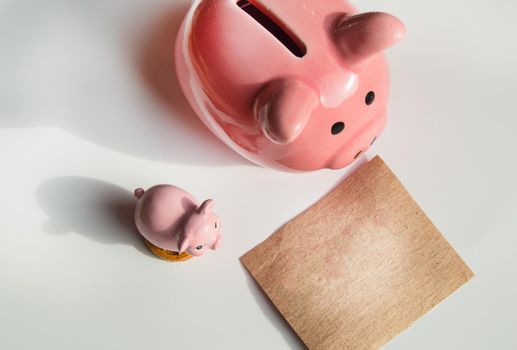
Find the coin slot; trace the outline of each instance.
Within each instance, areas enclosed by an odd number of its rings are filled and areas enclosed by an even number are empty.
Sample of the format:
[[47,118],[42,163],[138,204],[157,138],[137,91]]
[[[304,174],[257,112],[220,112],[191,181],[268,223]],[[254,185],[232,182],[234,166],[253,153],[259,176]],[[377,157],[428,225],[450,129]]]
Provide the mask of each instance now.
[[289,50],[294,55],[299,58],[304,57],[307,52],[306,46],[291,32],[287,28],[284,24],[269,11],[260,6],[260,5],[257,1],[239,0],[237,5],[264,28],[267,30]]

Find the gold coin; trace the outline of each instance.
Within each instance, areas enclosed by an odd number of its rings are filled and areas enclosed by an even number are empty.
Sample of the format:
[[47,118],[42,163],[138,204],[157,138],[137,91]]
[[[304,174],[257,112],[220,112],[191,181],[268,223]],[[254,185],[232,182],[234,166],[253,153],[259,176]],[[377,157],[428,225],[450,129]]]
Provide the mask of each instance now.
[[186,261],[192,258],[192,257],[193,256],[186,252],[181,253],[167,250],[158,247],[154,245],[150,242],[148,240],[144,239],[145,242],[150,251],[158,257],[164,260],[174,262],[181,262]]

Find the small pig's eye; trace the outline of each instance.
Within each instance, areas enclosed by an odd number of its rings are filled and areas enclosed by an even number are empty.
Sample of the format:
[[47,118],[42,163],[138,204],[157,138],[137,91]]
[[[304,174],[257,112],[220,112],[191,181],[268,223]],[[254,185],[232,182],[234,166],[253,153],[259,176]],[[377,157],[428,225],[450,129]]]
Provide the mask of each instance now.
[[370,91],[366,96],[365,101],[366,105],[370,105],[374,102],[375,98],[375,93],[372,91]]
[[345,124],[342,122],[336,122],[332,127],[331,131],[333,135],[336,135],[341,133],[345,128]]
[[203,246],[201,245],[202,246],[197,246],[195,249],[198,251],[202,250]]
[[215,227],[216,230],[218,228],[218,224],[216,221],[214,225]]

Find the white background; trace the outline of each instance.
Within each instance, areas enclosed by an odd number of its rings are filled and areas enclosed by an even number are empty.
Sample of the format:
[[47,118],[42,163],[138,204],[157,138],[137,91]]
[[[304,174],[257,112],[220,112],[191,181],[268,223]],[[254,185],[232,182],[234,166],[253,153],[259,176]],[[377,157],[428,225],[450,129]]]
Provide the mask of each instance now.
[[[189,6],[186,0],[0,0],[0,349],[129,349],[158,348],[227,349],[300,349],[301,344],[240,265],[238,258],[336,185],[350,170],[289,174],[256,167],[230,151],[205,129],[189,108],[177,86],[171,62],[172,46],[181,19]],[[408,37],[388,54],[393,76],[389,126],[368,157],[380,154],[478,276],[387,345],[384,349],[517,349],[517,105],[517,41],[516,2],[512,0],[484,1],[369,1],[355,1],[362,10],[383,10],[398,15],[408,26]],[[222,217],[225,240],[220,250],[184,264],[169,264],[150,256],[132,227],[132,190],[138,186],[147,187],[159,183],[172,183],[189,190],[199,201],[210,196],[216,200],[215,211]]]

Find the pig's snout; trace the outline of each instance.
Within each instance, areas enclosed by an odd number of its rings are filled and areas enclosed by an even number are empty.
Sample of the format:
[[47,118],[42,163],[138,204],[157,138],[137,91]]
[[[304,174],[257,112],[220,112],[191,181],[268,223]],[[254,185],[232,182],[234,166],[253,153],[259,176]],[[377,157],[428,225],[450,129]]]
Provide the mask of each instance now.
[[214,250],[218,249],[220,246],[222,242],[222,236],[219,235],[214,243],[212,244],[211,249]]

